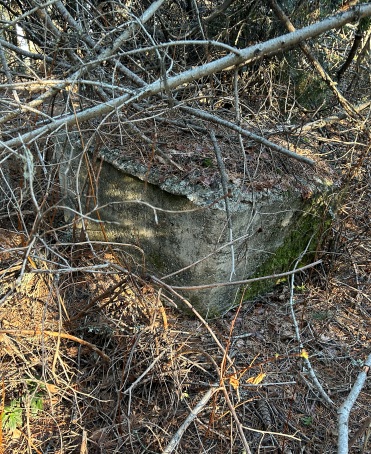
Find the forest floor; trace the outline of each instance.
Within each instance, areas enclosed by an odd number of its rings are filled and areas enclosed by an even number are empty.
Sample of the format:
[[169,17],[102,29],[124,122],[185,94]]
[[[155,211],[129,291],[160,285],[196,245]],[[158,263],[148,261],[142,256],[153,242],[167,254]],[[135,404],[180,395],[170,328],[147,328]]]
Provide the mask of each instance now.
[[[338,172],[346,195],[318,256],[323,263],[296,278],[291,292],[289,282],[281,282],[270,293],[251,301],[246,301],[217,320],[191,318],[178,311],[169,295],[139,277],[124,273],[125,256],[120,245],[66,244],[56,241],[53,245],[63,263],[69,263],[68,272],[64,272],[37,249],[41,243],[35,241],[35,253],[24,264],[25,238],[10,222],[0,230],[0,249],[1,253],[0,354],[2,378],[0,453],[153,453],[166,452],[189,453],[241,453],[246,451],[239,435],[239,423],[252,453],[335,453],[337,449],[337,410],[349,393],[370,350],[371,320],[371,249],[370,228],[371,196],[370,192],[371,164],[368,155],[353,155],[353,163]],[[368,380],[350,414],[349,434],[352,453],[371,453],[370,427],[371,385]],[[292,313],[295,317],[303,348],[307,352],[315,374],[332,404],[325,401],[305,367]]]

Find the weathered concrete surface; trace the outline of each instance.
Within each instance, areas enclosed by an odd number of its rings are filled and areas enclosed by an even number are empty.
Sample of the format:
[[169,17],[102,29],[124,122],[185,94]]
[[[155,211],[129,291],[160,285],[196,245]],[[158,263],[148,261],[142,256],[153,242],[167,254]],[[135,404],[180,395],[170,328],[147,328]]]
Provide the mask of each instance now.
[[[136,254],[129,248],[128,253],[133,254],[139,267],[160,277],[188,268],[164,280],[169,284],[187,286],[244,279],[260,270],[266,273],[287,271],[291,263],[304,249],[310,236],[315,235],[323,219],[329,182],[325,183],[318,178],[300,183],[307,195],[303,198],[303,191],[295,188],[278,188],[249,192],[243,191],[236,185],[230,184],[231,196],[228,200],[233,230],[233,251],[229,241],[229,232],[222,189],[209,189],[171,176],[167,178],[148,171],[147,167],[122,159],[120,151],[101,152],[103,160],[95,188],[99,217],[104,223],[104,228],[109,240],[133,244],[144,250],[145,264],[141,254]],[[84,161],[77,151],[65,146],[60,175],[68,205],[88,213],[95,205],[91,197],[89,210],[85,208],[87,199],[81,190],[86,174]],[[215,316],[234,306],[237,287],[222,287],[200,291],[184,292],[194,306],[204,314]],[[91,239],[102,239],[100,223],[88,222],[88,234]],[[96,211],[89,216],[97,219]]]

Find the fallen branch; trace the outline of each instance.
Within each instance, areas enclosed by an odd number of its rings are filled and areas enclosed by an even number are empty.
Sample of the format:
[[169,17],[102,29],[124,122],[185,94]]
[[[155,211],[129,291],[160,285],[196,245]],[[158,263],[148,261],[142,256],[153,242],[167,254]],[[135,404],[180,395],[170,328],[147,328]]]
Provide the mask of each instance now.
[[214,384],[207,392],[198,403],[190,413],[163,451],[162,454],[168,454],[172,453],[179,443],[183,435],[189,426],[197,416],[201,412],[205,406],[214,395],[217,391],[218,392],[221,388]]
[[229,397],[228,392],[224,384],[222,389],[228,406],[231,413],[237,426],[237,429],[240,435],[242,443],[243,443],[244,447],[244,452],[247,454],[251,454],[251,450],[250,449],[243,430],[243,426],[239,420],[238,416],[232,403]]
[[[329,75],[324,69],[318,60],[313,54],[308,44],[304,42],[300,42],[299,46],[313,67],[318,73],[323,80],[331,90],[349,116],[355,118],[358,114],[352,105],[345,98],[339,91],[336,84]],[[290,32],[295,32],[296,29],[278,4],[276,0],[270,0],[269,3],[272,8],[277,16]]]
[[262,434],[263,435],[270,435],[279,436],[293,440],[303,441],[302,440],[302,439],[296,436],[287,434],[281,432],[277,432],[266,430],[261,430],[252,428],[247,426],[243,426],[244,429],[250,431]]
[[349,51],[348,55],[345,61],[342,66],[341,66],[337,72],[337,80],[339,83],[344,74],[350,66],[358,50],[362,43],[362,39],[364,38],[364,34],[362,24],[362,20],[358,25],[357,30],[355,31],[353,44]]
[[122,393],[125,394],[131,394],[132,391],[150,371],[160,359],[168,352],[164,349],[152,362],[142,374]]
[[371,367],[371,353],[366,360],[364,364],[363,369],[359,374],[347,398],[341,406],[338,411],[338,454],[348,454],[348,440],[349,432],[348,428],[349,416],[351,410],[354,404],[366,381],[366,379]]
[[[295,305],[294,298],[294,278],[295,274],[293,272],[291,276],[290,287],[290,300],[289,300],[291,315],[293,322],[297,340],[298,342],[300,351],[304,351],[304,346],[302,342],[298,324],[295,313],[294,306]],[[304,356],[303,358],[305,365],[314,384],[324,400],[332,407],[336,406],[335,405],[323,388],[317,377],[309,359]],[[303,257],[306,253],[309,247],[311,240],[310,240],[307,245],[306,249],[300,255],[295,263],[293,271],[295,271],[298,264]]]
[[[51,64],[54,62],[53,58],[43,54],[38,54],[28,51],[17,46],[5,40],[0,38],[0,44],[4,47],[15,52],[16,53],[24,57],[36,60],[41,60]],[[59,65],[64,68],[67,69],[71,68],[71,65],[65,62],[58,62]],[[27,76],[23,74],[19,74],[23,77]]]
[[184,111],[190,114],[200,118],[226,127],[235,131],[241,135],[270,148],[271,149],[276,151],[289,157],[310,165],[314,165],[315,161],[305,156],[300,155],[294,152],[272,142],[236,124],[223,119],[217,116],[201,110],[199,109],[183,106],[179,106],[180,110]]
[[[300,132],[307,132],[312,130],[321,128],[338,122],[348,117],[346,112],[341,112],[340,114],[334,115],[321,119],[308,123],[302,126],[295,126],[292,128],[288,128],[291,130],[296,130]],[[369,101],[364,103],[354,106],[355,111],[358,113],[367,108],[371,106],[371,101]]]
[[229,192],[228,185],[228,175],[223,160],[221,151],[216,138],[214,130],[210,130],[210,136],[212,141],[217,162],[219,170],[223,191],[225,198],[224,197],[225,208],[229,233],[229,241],[231,245],[231,261],[232,263],[230,277],[230,281],[232,278],[235,274],[235,251],[233,241],[233,230],[232,219],[229,206],[228,197]]

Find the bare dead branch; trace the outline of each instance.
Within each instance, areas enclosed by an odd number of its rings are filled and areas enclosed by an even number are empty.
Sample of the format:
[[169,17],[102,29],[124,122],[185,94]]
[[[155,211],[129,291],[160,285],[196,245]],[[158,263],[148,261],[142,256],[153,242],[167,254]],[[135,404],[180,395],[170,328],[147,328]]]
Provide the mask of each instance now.
[[348,396],[341,406],[338,411],[338,454],[348,454],[348,441],[349,431],[348,426],[350,413],[365,383],[371,367],[371,353],[364,363],[362,370],[359,374]]
[[[1,42],[0,43],[0,60],[2,65],[9,84],[12,86],[12,91],[14,98],[18,104],[19,102],[20,104],[20,100],[17,92],[14,86],[13,87],[13,82],[11,72],[8,66],[7,62]],[[2,36],[2,32],[0,30],[0,37]]]
[[[295,331],[297,340],[299,345],[299,349],[302,351],[304,347],[302,341],[298,323],[296,317],[294,307],[295,304],[294,299],[294,280],[295,274],[293,273],[290,280],[290,307],[291,317],[293,321]],[[305,357],[303,359],[310,376],[314,384],[318,390],[323,399],[332,407],[336,406],[335,405],[328,395],[319,381],[317,377],[309,359]],[[306,248],[299,257],[296,262],[294,266],[294,272],[299,263],[305,255],[310,244],[310,241],[309,241]]]
[[305,156],[296,153],[278,145],[254,133],[249,131],[234,123],[228,121],[216,116],[202,110],[184,106],[180,106],[179,109],[198,117],[227,127],[235,131],[241,135],[250,139],[282,154],[288,157],[293,158],[297,160],[310,165],[314,165],[315,163],[313,160]]
[[362,28],[359,23],[357,30],[354,35],[354,39],[353,44],[345,61],[341,67],[339,69],[336,75],[337,76],[337,80],[340,81],[340,80],[351,64],[357,52],[359,47],[361,46],[363,37],[364,37],[363,33]]
[[233,285],[239,286],[247,284],[254,282],[265,280],[272,279],[276,280],[282,277],[286,277],[313,267],[318,265],[322,263],[322,260],[317,260],[317,261],[302,267],[287,272],[254,278],[244,280],[229,282],[209,284],[200,285],[192,286],[170,286],[175,290],[185,290],[187,291],[198,290],[228,286],[235,286]]
[[[333,28],[340,27],[349,22],[371,15],[371,5],[363,4],[356,8],[352,8],[345,12],[281,37],[272,39],[264,43],[248,47],[240,51],[240,56],[228,55],[217,60],[168,78],[167,80],[168,88],[172,89],[208,75],[234,67],[246,62],[251,62],[261,58],[265,55],[271,55],[289,48],[304,40],[317,36]],[[92,107],[72,115],[67,115],[44,126],[5,142],[0,142],[0,149],[16,147],[22,144],[26,144],[43,135],[54,131],[62,126],[67,127],[103,115],[113,112],[141,99],[164,92],[164,85],[162,80],[158,80],[140,89],[132,96],[124,95],[98,106]],[[124,34],[122,34],[110,49],[105,52],[108,59],[112,54],[122,43]],[[88,63],[75,74],[76,80],[91,68],[92,63]],[[162,2],[155,2],[148,14],[154,13]],[[49,97],[53,94],[47,94],[45,98]],[[58,88],[63,89],[64,85]],[[56,87],[55,92],[59,91]]]
[[[346,113],[352,117],[357,117],[357,112],[351,104],[345,98],[339,91],[335,83],[330,76],[324,69],[318,60],[313,54],[308,44],[301,42],[299,46],[309,61],[327,85],[332,91],[344,109]],[[290,20],[283,11],[278,4],[276,0],[270,0],[269,2],[272,8],[276,14],[290,32],[295,32],[296,30]]]
[[183,435],[191,423],[196,419],[198,415],[204,408],[210,400],[221,388],[216,385],[211,387],[204,395],[194,408],[193,408],[188,416],[183,423],[179,428],[163,451],[162,450],[163,454],[171,454],[176,448],[181,440]]
[[244,432],[244,428],[242,424],[239,419],[234,407],[229,397],[228,391],[227,390],[224,384],[223,383],[223,388],[222,388],[226,402],[232,415],[242,442],[244,446],[245,451],[247,454],[251,454],[251,451],[245,435]]
[[[338,122],[348,117],[346,112],[341,112],[341,113],[308,123],[302,126],[296,126],[292,129],[302,132],[308,132],[312,130],[321,128]],[[357,113],[359,113],[371,106],[371,101],[366,102],[353,107]]]
[[210,135],[213,145],[219,169],[224,195],[224,201],[228,227],[229,231],[229,241],[231,249],[231,266],[230,281],[235,274],[235,253],[233,239],[233,228],[231,214],[229,207],[228,196],[229,189],[228,188],[228,177],[222,156],[221,151],[216,138],[214,130],[210,130]]

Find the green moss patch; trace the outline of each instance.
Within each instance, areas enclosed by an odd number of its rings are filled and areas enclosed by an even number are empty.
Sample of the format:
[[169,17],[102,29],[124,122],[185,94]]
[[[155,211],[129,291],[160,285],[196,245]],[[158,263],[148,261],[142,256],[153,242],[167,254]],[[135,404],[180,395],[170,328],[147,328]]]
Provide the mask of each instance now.
[[[323,241],[324,235],[331,223],[331,219],[327,205],[324,201],[323,197],[317,197],[308,210],[298,218],[296,225],[286,237],[283,244],[277,249],[273,255],[260,266],[251,278],[276,274],[286,272],[293,268],[294,264],[307,248],[309,242],[308,250],[302,258],[298,266],[303,266],[315,260],[317,255],[318,247]],[[272,289],[279,281],[275,278],[255,282],[244,288],[244,299],[248,300],[263,294]]]

